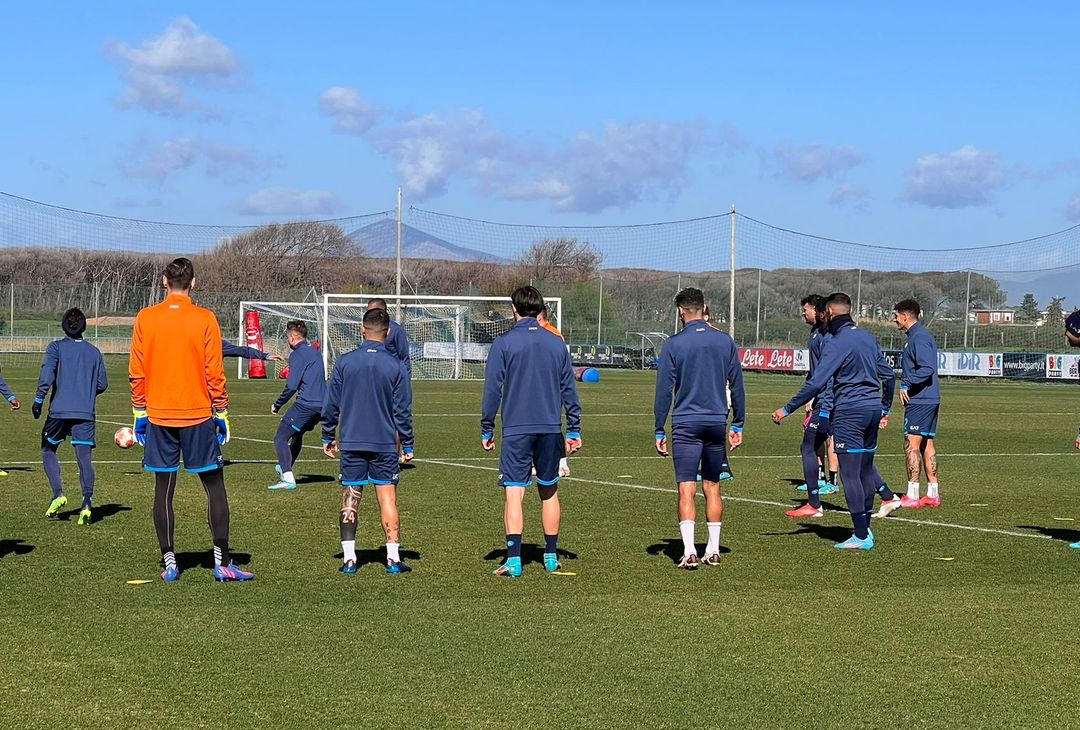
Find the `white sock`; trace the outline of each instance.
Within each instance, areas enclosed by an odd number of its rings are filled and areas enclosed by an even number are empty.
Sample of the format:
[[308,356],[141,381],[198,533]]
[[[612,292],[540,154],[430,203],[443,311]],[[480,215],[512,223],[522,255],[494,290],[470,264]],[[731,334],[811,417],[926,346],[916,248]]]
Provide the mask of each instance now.
[[927,489],[927,496],[931,498],[936,498],[939,496],[938,489],[939,485],[935,482],[929,482]]
[[708,535],[706,551],[706,555],[714,554],[719,552],[722,522],[706,522]]
[[295,483],[295,477],[293,471],[282,472],[282,480],[289,483]]
[[342,540],[341,545],[344,553],[343,557],[344,561],[356,561],[355,540]]
[[920,493],[920,482],[908,482],[907,489],[907,497],[913,499],[919,499]]
[[387,542],[386,545],[387,558],[389,562],[400,562],[400,557],[399,552],[400,544],[396,542]]
[[679,526],[684,546],[684,556],[696,555],[695,536],[695,521],[691,520],[683,520],[679,522]]
[[567,457],[562,457],[560,460],[559,468],[564,470],[569,468],[568,465],[568,461]]
[[177,565],[174,551],[170,551],[165,553],[163,557],[164,563],[166,569],[173,568],[173,569],[177,568]]
[[215,566],[220,566],[222,563],[222,552],[220,547],[214,546],[213,551],[214,560]]

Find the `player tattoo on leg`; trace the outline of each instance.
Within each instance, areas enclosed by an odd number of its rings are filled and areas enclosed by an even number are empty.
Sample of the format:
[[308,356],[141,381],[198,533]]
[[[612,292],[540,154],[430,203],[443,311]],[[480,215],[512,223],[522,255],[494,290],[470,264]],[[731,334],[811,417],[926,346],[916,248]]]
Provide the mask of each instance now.
[[351,486],[346,486],[342,491],[341,522],[344,524],[352,524],[356,522],[358,508],[362,494],[361,490]]
[[383,520],[383,527],[386,537],[387,542],[394,543],[400,542],[399,538],[400,534],[400,524],[398,520],[391,521]]
[[920,459],[918,450],[909,439],[905,445],[905,450],[907,477],[909,482],[915,482],[919,480],[920,468]]

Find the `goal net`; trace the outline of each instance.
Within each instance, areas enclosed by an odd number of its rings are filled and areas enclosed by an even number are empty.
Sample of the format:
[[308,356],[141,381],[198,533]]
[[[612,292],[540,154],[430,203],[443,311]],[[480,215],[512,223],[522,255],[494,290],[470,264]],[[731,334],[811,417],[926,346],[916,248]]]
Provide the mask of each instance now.
[[[368,301],[374,298],[385,299],[392,319],[402,325],[410,342],[410,352],[413,379],[483,379],[488,350],[495,338],[510,329],[514,322],[512,306],[509,297],[465,297],[409,295],[365,295],[325,294],[322,305],[321,327],[324,361],[329,372],[335,358],[356,348],[362,340],[362,320]],[[562,320],[562,300],[546,299],[552,323],[558,328]]]
[[[285,360],[276,362],[265,362],[267,379],[277,378],[287,365],[288,357],[290,353],[286,331],[286,324],[291,321],[303,321],[307,326],[309,339],[316,340],[321,336],[324,306],[317,302],[266,302],[246,301],[240,303],[238,330],[231,335],[223,331],[223,336],[233,341],[235,345],[256,347],[257,343],[248,341],[247,332],[247,318],[250,313],[257,313],[262,340],[262,351],[281,356]],[[236,371],[239,378],[248,378],[248,360],[239,357]],[[226,366],[227,372],[231,365],[227,361]]]

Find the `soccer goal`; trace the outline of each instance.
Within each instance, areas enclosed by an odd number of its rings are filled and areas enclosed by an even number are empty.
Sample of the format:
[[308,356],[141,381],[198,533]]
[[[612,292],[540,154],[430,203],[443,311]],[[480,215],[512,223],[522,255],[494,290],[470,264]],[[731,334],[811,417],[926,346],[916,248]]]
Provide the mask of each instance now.
[[[403,326],[410,342],[413,379],[483,379],[488,350],[496,337],[510,329],[514,322],[510,297],[429,296],[421,295],[358,295],[324,294],[320,319],[324,362],[329,373],[335,358],[356,348],[362,339],[362,320],[368,301],[374,298],[386,299],[391,318]],[[546,299],[552,323],[560,328],[562,320],[562,298]]]

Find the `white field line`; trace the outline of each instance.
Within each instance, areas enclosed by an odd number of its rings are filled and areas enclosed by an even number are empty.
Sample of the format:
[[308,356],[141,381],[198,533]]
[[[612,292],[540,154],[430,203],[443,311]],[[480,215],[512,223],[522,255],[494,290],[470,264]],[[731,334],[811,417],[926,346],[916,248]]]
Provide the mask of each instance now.
[[[1024,533],[999,529],[890,516],[887,520],[917,525],[931,526],[1015,537],[1054,540],[1048,535]],[[637,490],[674,494],[678,491],[673,488],[598,480],[584,479],[577,477],[564,477],[568,481],[604,486],[614,486]],[[414,462],[469,469],[498,472],[498,467],[469,464],[440,459],[418,458]],[[738,502],[781,508],[791,508],[791,503],[725,495],[724,501]],[[233,436],[233,439],[264,444],[273,444],[272,440]],[[320,446],[304,445],[304,448],[321,450]],[[271,460],[265,463],[276,463]]]

